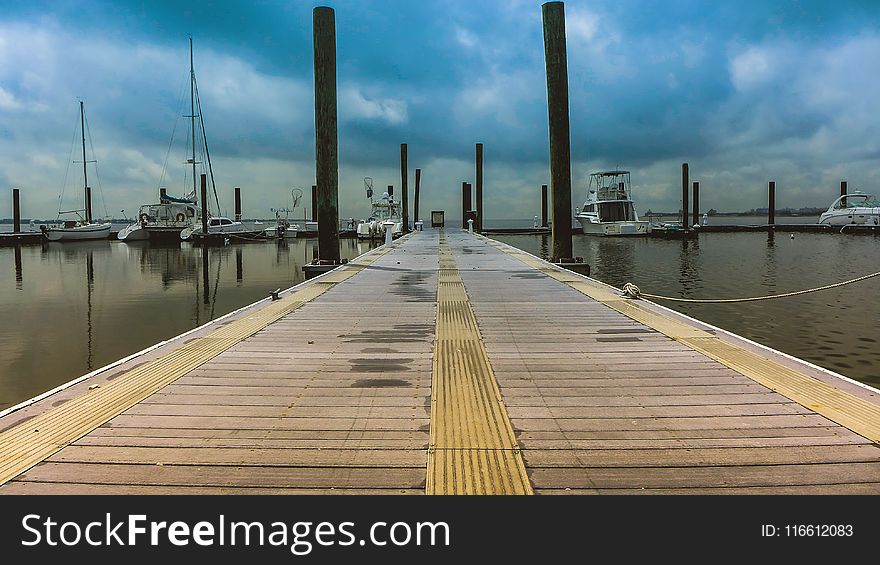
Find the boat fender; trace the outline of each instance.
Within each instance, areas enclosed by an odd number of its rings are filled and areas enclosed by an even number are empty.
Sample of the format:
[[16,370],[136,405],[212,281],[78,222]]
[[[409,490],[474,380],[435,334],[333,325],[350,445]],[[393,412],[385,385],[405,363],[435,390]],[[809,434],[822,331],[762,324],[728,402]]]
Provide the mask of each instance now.
[[186,218],[184,214],[182,213],[178,213],[176,216],[176,220],[179,222],[185,221]]

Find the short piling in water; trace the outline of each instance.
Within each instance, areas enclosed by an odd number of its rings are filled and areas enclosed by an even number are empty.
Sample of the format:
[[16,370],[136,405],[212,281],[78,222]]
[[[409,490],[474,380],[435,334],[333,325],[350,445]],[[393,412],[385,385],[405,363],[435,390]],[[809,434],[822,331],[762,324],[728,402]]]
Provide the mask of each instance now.
[[19,189],[15,187],[12,191],[13,209],[13,232],[17,234],[21,232],[20,198]]
[[85,211],[86,221],[90,223],[92,222],[92,206],[91,187],[86,185],[85,190]]
[[318,243],[319,261],[337,265],[340,261],[338,229],[338,157],[337,112],[336,50],[335,11],[331,7],[315,7],[313,13],[316,144],[316,182],[318,189]]
[[394,193],[393,185],[388,185],[386,191],[390,198]]
[[542,185],[541,202],[541,227],[546,228],[549,226],[548,221],[548,185]]
[[[845,180],[840,182],[840,196],[846,196],[847,194],[847,180],[846,182]],[[845,199],[841,201],[841,207],[845,207],[846,205],[846,199]]]
[[207,178],[206,174],[200,174],[200,202],[202,203],[201,212],[202,233],[205,237],[203,241],[207,242],[208,226],[207,205],[205,204],[207,201]]
[[241,191],[240,187],[234,187],[234,217],[235,221],[241,221],[242,214],[241,201]]
[[548,117],[550,148],[550,172],[553,212],[551,261],[556,262],[571,260],[572,256],[571,211],[571,182],[570,137],[565,19],[563,2],[547,2],[542,5],[542,10],[548,102]]
[[401,200],[402,214],[401,214],[403,226],[402,225],[403,233],[407,233],[409,229],[408,200],[408,180],[407,175],[408,171],[407,154],[408,150],[406,142],[400,145],[401,188]]
[[463,180],[462,185],[462,228],[466,230],[467,226],[468,212],[470,211],[472,206],[471,185]]
[[483,143],[476,143],[475,150],[475,194],[476,220],[475,229],[479,232],[483,231]]
[[776,185],[775,181],[769,181],[768,186],[768,225],[772,226],[775,224],[776,192]]
[[419,212],[420,183],[421,169],[417,168],[415,171],[414,203],[414,222],[420,221]]
[[682,163],[681,169],[682,181],[682,226],[685,232],[689,231],[690,227],[687,220],[688,214],[688,200],[689,178],[689,168],[688,163]]
[[699,194],[699,190],[700,186],[698,181],[694,181],[692,184],[692,192],[693,204],[692,225],[696,226],[700,225],[700,217]]

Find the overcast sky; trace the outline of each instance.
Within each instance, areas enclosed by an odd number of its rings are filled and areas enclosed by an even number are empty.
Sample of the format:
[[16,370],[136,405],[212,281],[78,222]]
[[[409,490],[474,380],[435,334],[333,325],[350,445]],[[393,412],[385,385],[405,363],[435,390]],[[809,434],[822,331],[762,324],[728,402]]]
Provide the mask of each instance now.
[[[233,186],[242,186],[244,216],[269,218],[271,207],[291,207],[291,188],[309,193],[314,180],[314,133],[312,8],[322,4],[336,8],[339,103],[340,216],[364,217],[369,212],[362,179],[370,175],[376,187],[400,186],[399,143],[408,143],[411,192],[416,168],[422,168],[422,217],[431,209],[445,209],[451,218],[459,215],[461,181],[474,179],[474,143],[484,142],[486,219],[530,218],[539,212],[540,185],[549,182],[547,112],[540,1],[529,0],[219,1],[1,1],[0,9],[0,183],[7,192],[0,200],[0,217],[11,217],[11,187],[21,188],[24,217],[55,218],[65,179],[63,208],[75,207],[81,193],[77,165],[67,173],[78,118],[78,98],[84,100],[98,168],[95,211],[118,217],[154,200],[161,181],[172,195],[183,194],[183,153],[170,155],[163,182],[163,168],[176,122],[178,139],[181,94],[188,105],[188,33],[193,37],[202,108],[221,203],[231,213]],[[589,172],[607,168],[631,169],[637,211],[679,209],[681,162],[689,162],[691,180],[701,181],[701,207],[729,211],[765,207],[767,180],[776,180],[778,207],[828,206],[845,178],[851,189],[877,190],[880,153],[880,6],[877,2],[593,0],[565,2],[571,124],[573,205],[583,201]]]

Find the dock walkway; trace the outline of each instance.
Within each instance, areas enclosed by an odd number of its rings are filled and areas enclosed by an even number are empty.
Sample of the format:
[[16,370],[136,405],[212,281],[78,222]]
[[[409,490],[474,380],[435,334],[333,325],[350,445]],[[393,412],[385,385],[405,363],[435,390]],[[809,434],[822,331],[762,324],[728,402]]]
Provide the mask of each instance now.
[[0,494],[76,493],[97,494],[215,494],[222,493],[533,494],[880,494],[880,396],[877,391],[645,301],[624,299],[615,289],[561,269],[501,243],[458,230],[416,232],[268,300],[112,368],[0,418]]

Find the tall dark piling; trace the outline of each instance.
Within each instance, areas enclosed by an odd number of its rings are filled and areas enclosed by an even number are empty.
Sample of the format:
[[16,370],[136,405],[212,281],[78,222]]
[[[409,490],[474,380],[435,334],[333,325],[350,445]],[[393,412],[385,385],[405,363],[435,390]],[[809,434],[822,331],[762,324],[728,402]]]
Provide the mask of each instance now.
[[552,243],[551,261],[558,262],[572,259],[571,216],[572,212],[571,201],[570,127],[569,118],[566,40],[564,6],[563,2],[547,2],[542,5],[543,28],[548,99],[548,116],[550,151],[550,185],[552,193],[553,220],[551,237]]
[[318,244],[319,260],[334,264],[340,263],[340,254],[338,232],[338,149],[337,124],[336,47],[335,10],[329,7],[316,7],[313,12],[316,139],[316,178],[318,190]]
[[420,183],[421,169],[417,168],[415,171],[414,201],[414,222],[418,222],[420,218],[419,215],[419,207],[420,187]]
[[[847,194],[847,181],[841,181],[840,184],[840,196],[846,196]],[[841,207],[845,207],[846,205],[846,199],[844,199],[841,203]]]
[[393,196],[394,192],[393,187],[393,185],[388,185],[387,188],[386,192],[388,193],[389,197]]
[[92,206],[91,187],[86,185],[85,190],[85,213],[86,221],[90,223],[92,222]]
[[311,214],[311,218],[313,222],[317,222],[318,197],[317,196],[317,185],[312,185],[312,192],[311,209],[312,207]]
[[768,186],[768,225],[775,225],[776,192],[776,185],[775,181],[769,181]]
[[241,221],[242,214],[241,201],[241,191],[240,187],[234,187],[234,217],[235,221]]
[[205,241],[207,241],[208,227],[208,212],[206,203],[207,201],[207,183],[206,174],[200,174],[200,196],[202,204],[201,211],[202,232],[205,237]]
[[541,204],[541,227],[545,228],[549,226],[548,219],[548,185],[542,185]]
[[478,232],[482,232],[483,228],[483,143],[476,143],[475,150],[475,166],[476,172],[475,183],[475,195],[476,219],[474,229]]
[[700,225],[700,215],[699,194],[699,190],[700,186],[698,181],[694,181],[692,184],[693,210],[692,221],[692,225]]
[[684,231],[689,231],[690,227],[687,220],[688,214],[688,207],[689,175],[689,170],[688,163],[683,163],[681,168],[682,182],[682,224]]
[[161,187],[159,188],[160,196],[160,203],[162,203],[165,201],[167,194],[167,188],[165,187]]
[[405,233],[409,231],[408,198],[408,184],[407,171],[408,167],[407,160],[407,144],[401,143],[400,148],[401,187],[401,200],[402,212],[403,232]]
[[467,221],[468,217],[468,213],[471,209],[472,205],[471,185],[469,183],[462,181],[462,227],[466,230],[468,226]]
[[21,231],[20,199],[19,189],[15,187],[12,191],[13,209],[13,233],[20,233]]

